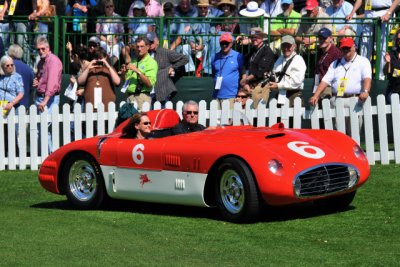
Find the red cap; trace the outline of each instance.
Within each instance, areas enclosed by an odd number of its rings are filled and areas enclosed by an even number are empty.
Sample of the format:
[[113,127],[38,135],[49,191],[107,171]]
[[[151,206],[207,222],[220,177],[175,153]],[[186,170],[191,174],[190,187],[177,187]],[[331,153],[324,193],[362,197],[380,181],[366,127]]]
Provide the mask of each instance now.
[[308,10],[313,10],[314,8],[319,6],[318,1],[316,0],[308,0],[306,1],[306,5],[305,9]]
[[342,48],[346,47],[350,48],[355,44],[353,39],[350,37],[344,37],[346,38],[342,38],[340,42],[340,48]]
[[226,32],[224,33],[220,36],[220,43],[223,42],[227,42],[232,43],[233,40],[231,34]]

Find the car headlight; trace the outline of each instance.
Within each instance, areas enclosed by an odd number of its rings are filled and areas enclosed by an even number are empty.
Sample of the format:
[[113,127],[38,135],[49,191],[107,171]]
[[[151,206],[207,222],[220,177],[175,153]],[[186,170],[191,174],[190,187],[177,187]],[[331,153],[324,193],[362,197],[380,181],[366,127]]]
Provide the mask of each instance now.
[[354,155],[359,159],[364,161],[368,160],[367,159],[364,152],[361,148],[360,146],[356,145],[354,145],[353,148]]
[[299,178],[298,177],[295,181],[294,186],[294,191],[296,196],[300,196],[301,188],[301,182]]
[[268,162],[268,168],[270,172],[276,175],[277,175],[281,176],[282,174],[283,169],[282,165],[278,160],[274,159],[273,159]]
[[349,173],[349,177],[348,188],[350,188],[354,186],[358,181],[359,177],[358,173],[356,169],[350,166],[348,168]]

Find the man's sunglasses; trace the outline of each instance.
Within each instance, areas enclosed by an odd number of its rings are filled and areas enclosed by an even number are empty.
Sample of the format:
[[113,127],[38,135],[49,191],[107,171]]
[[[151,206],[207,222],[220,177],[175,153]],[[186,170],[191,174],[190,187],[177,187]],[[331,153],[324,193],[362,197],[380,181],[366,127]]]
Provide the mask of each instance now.
[[191,115],[191,114],[198,115],[199,112],[197,111],[185,111],[185,113]]

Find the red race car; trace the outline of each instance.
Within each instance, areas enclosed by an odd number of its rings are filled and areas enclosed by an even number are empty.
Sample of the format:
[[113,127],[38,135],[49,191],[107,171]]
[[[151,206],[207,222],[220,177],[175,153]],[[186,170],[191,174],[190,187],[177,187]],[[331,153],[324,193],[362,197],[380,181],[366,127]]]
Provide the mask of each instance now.
[[166,136],[172,127],[179,122],[179,116],[174,110],[165,109],[148,112],[155,135],[164,137],[142,140],[121,138],[122,123],[112,134],[77,141],[67,144],[48,156],[41,166],[39,173],[40,184],[47,190],[57,194],[65,194],[71,205],[79,209],[97,209],[108,198],[209,207],[217,206],[225,220],[238,223],[255,221],[264,204],[276,206],[311,201],[337,208],[346,208],[352,201],[358,188],[367,181],[370,171],[367,159],[362,149],[349,137],[337,131],[325,130],[285,129],[281,123],[271,127],[227,126],[182,135]]

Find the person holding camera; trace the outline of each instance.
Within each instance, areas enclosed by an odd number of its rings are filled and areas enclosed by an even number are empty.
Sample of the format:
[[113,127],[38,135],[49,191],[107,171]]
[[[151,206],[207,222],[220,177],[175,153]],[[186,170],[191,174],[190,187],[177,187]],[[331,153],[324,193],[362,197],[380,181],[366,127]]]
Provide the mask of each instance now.
[[264,38],[267,38],[267,34],[265,34],[261,28],[257,27],[250,29],[251,35],[252,50],[246,57],[245,63],[246,69],[246,74],[243,75],[240,84],[241,87],[252,93],[253,104],[254,108],[257,108],[258,104],[261,99],[268,100],[269,96],[269,89],[262,82],[266,73],[269,73],[272,69],[273,65],[275,61],[275,56],[272,51],[270,47],[264,42]]
[[93,104],[95,111],[98,107],[99,102],[100,103],[104,104],[104,111],[107,112],[108,110],[108,102],[115,102],[116,98],[114,88],[120,84],[120,78],[118,74],[115,69],[111,66],[107,60],[107,53],[103,48],[99,48],[94,55],[95,59],[91,61],[83,71],[78,77],[78,84],[84,86],[84,96],[85,102]]
[[281,55],[274,64],[273,71],[277,80],[268,82],[269,90],[275,91],[279,91],[278,98],[278,104],[284,104],[287,98],[289,99],[289,103],[290,107],[293,107],[295,97],[302,97],[302,91],[304,87],[305,74],[307,67],[303,57],[296,53],[296,43],[294,37],[289,35],[284,35],[281,40]]

